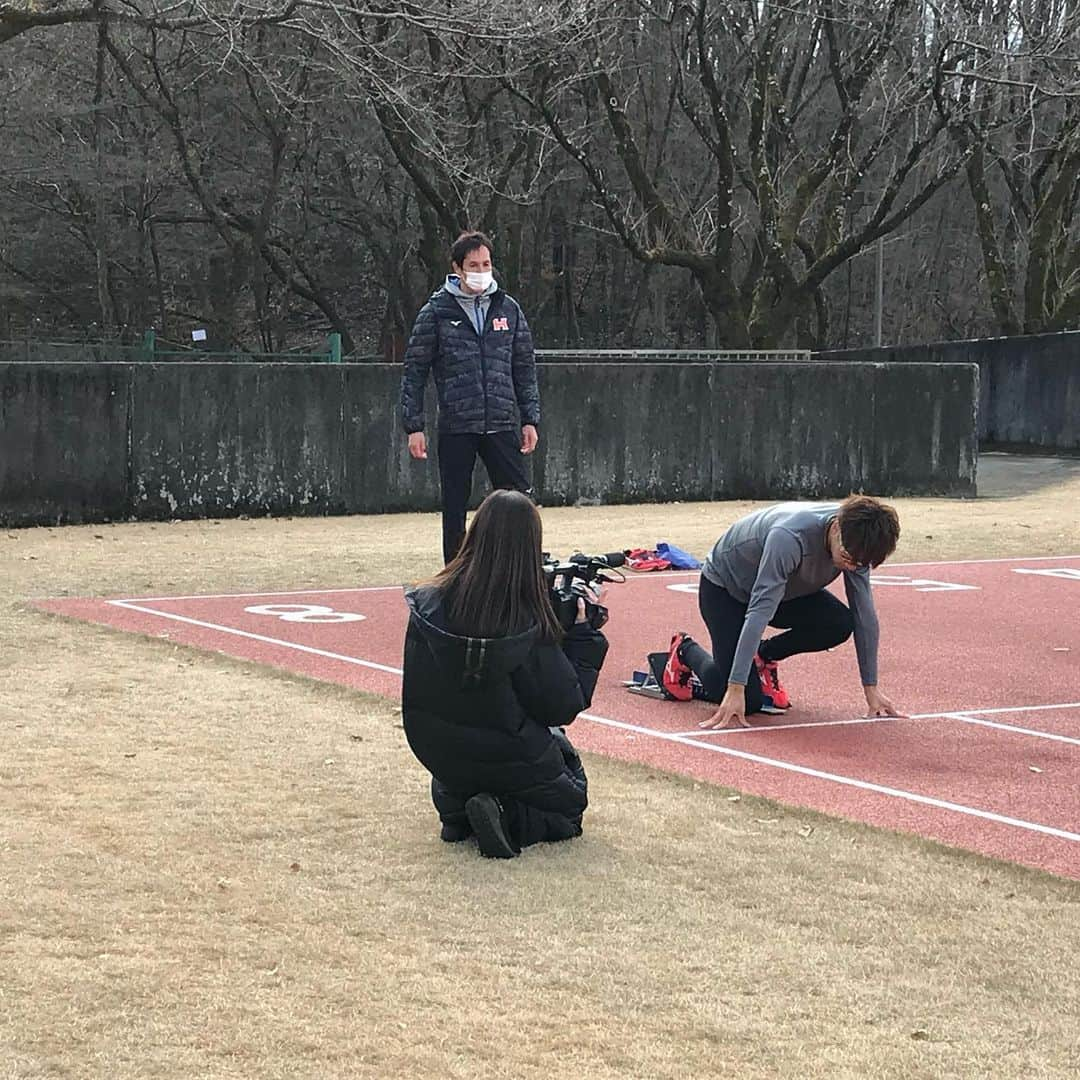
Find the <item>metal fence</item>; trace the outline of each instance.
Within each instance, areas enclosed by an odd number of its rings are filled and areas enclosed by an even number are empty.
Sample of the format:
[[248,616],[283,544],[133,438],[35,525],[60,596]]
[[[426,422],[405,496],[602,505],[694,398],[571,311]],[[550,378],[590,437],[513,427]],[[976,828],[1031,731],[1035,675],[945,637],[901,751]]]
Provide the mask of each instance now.
[[[139,345],[105,341],[36,341],[31,339],[0,341],[0,362],[86,363],[103,362],[134,363],[142,362],[309,363],[393,363],[379,354],[353,354],[343,357],[341,336],[336,333],[328,334],[323,351],[255,352],[240,350],[210,350],[197,347],[185,347],[159,340],[153,331],[147,331]],[[708,364],[738,362],[805,362],[813,358],[809,350],[589,349],[537,349],[536,360],[542,364]]]
[[646,349],[537,349],[536,359],[542,363],[579,363],[602,364],[656,363],[707,364],[722,362],[804,362],[810,360],[812,353],[808,350],[700,350]]
[[222,362],[283,363],[342,363],[342,343],[340,333],[328,334],[323,351],[255,352],[240,350],[211,350],[194,347],[182,347],[174,343],[159,341],[153,330],[146,332],[138,345],[107,341],[36,341],[31,339],[0,341],[0,362],[83,363],[111,362],[116,363]]

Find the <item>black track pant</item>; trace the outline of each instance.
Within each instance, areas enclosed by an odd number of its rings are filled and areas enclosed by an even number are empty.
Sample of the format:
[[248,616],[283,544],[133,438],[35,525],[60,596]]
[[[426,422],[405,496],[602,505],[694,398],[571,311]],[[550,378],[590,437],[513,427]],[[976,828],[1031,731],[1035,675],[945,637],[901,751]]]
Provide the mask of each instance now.
[[443,560],[448,563],[457,552],[465,533],[466,508],[471,491],[475,461],[478,454],[484,464],[493,489],[510,489],[531,493],[519,436],[514,430],[485,434],[440,434],[438,444],[442,504]]
[[[567,840],[582,835],[582,814],[569,816],[538,808],[511,795],[494,793],[507,812],[510,839],[521,849],[538,843]],[[443,824],[464,828],[471,831],[465,811],[465,802],[469,796],[453,792],[433,777],[431,784],[432,800]],[[587,794],[587,779],[580,757],[562,730],[554,729],[553,733],[563,753],[567,777],[584,798]]]
[[[854,624],[850,609],[831,593],[821,590],[807,596],[781,602],[769,624],[787,632],[762,640],[758,650],[764,660],[779,661],[797,654],[822,651],[840,644],[852,634]],[[746,615],[747,605],[740,603],[723,589],[702,577],[699,586],[699,609],[711,637],[712,655],[695,642],[682,650],[682,659],[697,675],[708,699],[719,703],[725,694],[737,645]],[[746,713],[761,711],[762,689],[756,668],[752,663],[746,682]]]

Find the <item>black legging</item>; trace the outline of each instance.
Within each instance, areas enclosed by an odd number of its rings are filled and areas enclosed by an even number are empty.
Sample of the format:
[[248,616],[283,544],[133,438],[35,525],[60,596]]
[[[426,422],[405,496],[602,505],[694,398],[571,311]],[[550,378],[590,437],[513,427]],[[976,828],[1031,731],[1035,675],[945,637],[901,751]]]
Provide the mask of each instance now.
[[[852,614],[847,606],[825,589],[806,596],[781,602],[769,624],[787,631],[761,641],[758,652],[766,661],[779,661],[796,654],[826,650],[842,643],[852,634],[854,625]],[[699,676],[706,700],[720,702],[726,692],[732,664],[748,606],[737,601],[727,591],[702,576],[699,586],[699,609],[711,637],[712,655],[695,642],[681,650],[683,661]],[[755,665],[751,664],[746,683],[746,713],[759,712],[762,706],[762,689]]]

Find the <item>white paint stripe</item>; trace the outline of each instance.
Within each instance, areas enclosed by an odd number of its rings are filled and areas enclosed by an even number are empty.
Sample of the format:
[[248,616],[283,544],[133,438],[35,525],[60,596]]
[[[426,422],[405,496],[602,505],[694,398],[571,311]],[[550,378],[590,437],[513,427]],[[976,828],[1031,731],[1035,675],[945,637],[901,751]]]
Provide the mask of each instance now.
[[851,719],[783,724],[765,724],[758,726],[715,729],[700,729],[675,733],[685,737],[783,731],[795,729],[815,728],[888,722],[909,718],[885,717],[857,717]]
[[1080,739],[1055,733],[1021,727],[1015,725],[1005,724],[970,716],[962,713],[945,714],[945,718],[959,721],[970,724],[1022,734],[1073,745],[1080,746]]
[[701,577],[701,570],[694,570],[692,571],[673,571],[637,572],[627,573],[626,578],[626,582],[642,581],[647,580],[657,580],[670,581],[671,579],[685,577]]
[[111,600],[109,604],[129,610],[137,611],[186,624],[217,631],[230,635],[270,644],[359,666],[401,675],[402,669],[293,642],[196,619],[174,613],[164,612],[141,606],[131,601]]
[[409,586],[401,585],[385,586],[327,589],[314,589],[273,592],[255,592],[147,597],[138,597],[107,601],[111,603],[147,603],[186,600],[240,599],[245,598],[322,595],[392,591],[402,591]]
[[[753,726],[748,728],[738,727],[719,729],[700,729],[676,733],[688,737],[772,732],[796,729],[817,728],[887,722],[908,719],[913,720],[948,719],[1080,746],[1079,738],[982,719],[970,713],[991,712],[995,710],[969,710],[965,712],[950,712],[912,715],[908,717],[858,717],[851,719]],[[1080,708],[1080,702],[1058,705],[1029,706],[1022,709],[996,710],[1002,712],[1017,711],[1039,711]]]
[[1080,834],[1069,831],[915,793],[787,762],[713,743],[701,742],[695,737],[687,737],[679,734],[659,732],[641,726],[613,720],[590,713],[581,713],[580,717],[599,724],[629,731],[646,736],[690,746],[774,768],[912,802],[1075,842],[1080,842]]
[[1007,557],[929,562],[886,563],[887,567],[953,566],[1021,562],[1052,561],[1064,561],[1080,559],[1080,555],[1055,555],[1053,556]]
[[[913,562],[887,562],[881,566],[885,571],[897,568],[932,567],[941,567],[1011,563],[1069,561],[1080,560],[1080,555],[1056,555],[1050,556],[1010,557],[941,561]],[[667,580],[677,577],[700,576],[700,571],[631,572],[627,574],[627,581],[652,579]]]
[[1073,702],[1069,703],[1059,703],[989,708],[980,708],[913,715],[913,719],[945,717],[951,717],[957,714],[965,716],[977,716],[1029,711],[1034,712],[1067,709],[1080,709],[1080,702]]

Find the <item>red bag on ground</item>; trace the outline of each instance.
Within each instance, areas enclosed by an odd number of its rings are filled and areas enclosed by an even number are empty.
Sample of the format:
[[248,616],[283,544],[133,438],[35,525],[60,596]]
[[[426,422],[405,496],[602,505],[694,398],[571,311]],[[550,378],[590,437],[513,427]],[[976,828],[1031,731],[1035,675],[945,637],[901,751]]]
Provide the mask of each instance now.
[[626,565],[633,570],[641,572],[646,571],[656,571],[669,569],[671,565],[669,561],[658,557],[656,552],[648,549],[639,548],[624,550],[627,560]]

